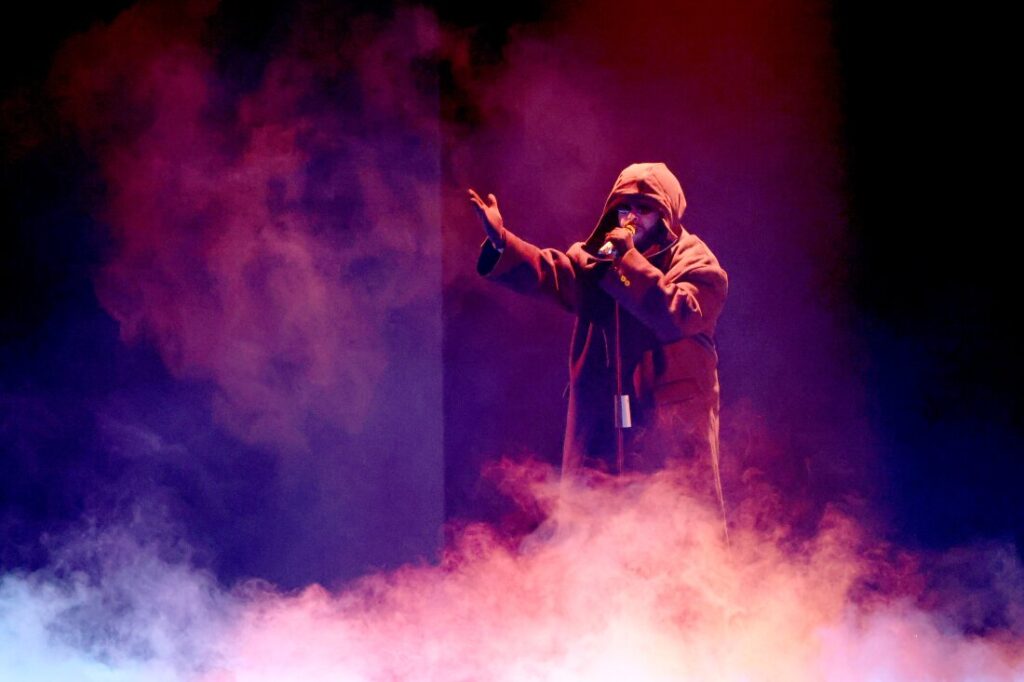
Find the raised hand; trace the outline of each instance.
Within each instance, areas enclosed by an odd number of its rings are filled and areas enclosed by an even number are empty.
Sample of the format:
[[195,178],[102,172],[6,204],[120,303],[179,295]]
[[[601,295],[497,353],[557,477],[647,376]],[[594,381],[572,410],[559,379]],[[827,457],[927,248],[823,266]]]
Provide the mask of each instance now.
[[468,191],[469,198],[482,222],[487,237],[496,248],[501,249],[505,248],[503,220],[494,194],[488,194],[486,203],[471,187]]

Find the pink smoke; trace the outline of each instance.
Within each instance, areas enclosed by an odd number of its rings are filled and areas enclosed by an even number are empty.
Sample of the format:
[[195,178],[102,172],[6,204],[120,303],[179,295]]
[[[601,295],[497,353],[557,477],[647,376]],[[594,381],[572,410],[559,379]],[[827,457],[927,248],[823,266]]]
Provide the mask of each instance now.
[[513,547],[485,526],[470,528],[438,567],[414,566],[365,578],[337,595],[313,585],[294,597],[257,589],[246,596],[240,617],[227,628],[208,680],[240,682],[254,680],[753,680],[1011,680],[1024,673],[1024,642],[1011,631],[992,632],[987,638],[966,636],[938,614],[913,605],[922,594],[903,588],[856,597],[863,581],[893,566],[864,558],[871,546],[851,519],[829,513],[812,541],[790,545],[783,526],[759,530],[741,521],[726,546],[715,507],[691,496],[688,472],[674,471],[631,480],[601,481],[579,488],[558,490],[553,477],[527,488],[552,515],[539,530]]
[[[552,514],[540,529],[513,548],[486,527],[469,529],[439,567],[412,567],[363,579],[338,595],[314,586],[293,597],[258,591],[228,634],[219,669],[203,679],[223,682],[270,680],[734,680],[975,679],[1010,680],[1024,673],[1024,646],[995,632],[987,639],[967,637],[934,615],[914,606],[915,593],[898,590],[855,598],[862,581],[889,567],[864,558],[870,545],[853,521],[838,514],[827,514],[815,539],[789,546],[783,526],[759,531],[748,524],[757,514],[745,512],[727,547],[714,506],[692,496],[688,473],[673,470],[648,478],[593,482],[587,487],[558,491],[554,476],[527,489]],[[513,470],[521,480],[537,479]]]
[[464,529],[438,566],[416,565],[369,575],[334,593],[314,584],[290,595],[258,581],[221,591],[208,573],[190,567],[187,549],[171,536],[153,538],[148,528],[90,529],[73,541],[55,567],[30,576],[0,576],[0,674],[19,679],[199,680],[206,682],[453,680],[784,680],[794,682],[873,680],[1017,681],[1024,673],[1023,614],[1011,604],[1009,621],[976,634],[968,633],[961,604],[1000,598],[1017,601],[1024,588],[1024,568],[1003,548],[970,548],[933,560],[986,566],[999,580],[994,591],[961,582],[954,590],[931,587],[924,555],[895,554],[866,537],[855,521],[836,512],[827,513],[813,538],[798,540],[783,523],[766,521],[762,505],[751,500],[735,512],[730,544],[725,544],[715,503],[691,492],[706,471],[671,470],[648,477],[596,478],[575,487],[560,485],[551,468],[505,465],[502,483],[520,502],[543,510],[548,516],[536,532],[513,539],[481,524]]
[[[230,98],[230,84],[219,79],[204,32],[215,3],[143,2],[70,42],[58,58],[53,81],[67,119],[94,153],[106,188],[101,213],[112,237],[110,259],[95,277],[100,304],[120,323],[124,340],[150,339],[175,377],[208,382],[214,387],[213,407],[217,420],[242,441],[294,451],[305,450],[310,419],[360,433],[373,406],[377,385],[389,360],[381,335],[391,312],[415,305],[435,306],[439,275],[435,226],[439,223],[436,160],[396,162],[410,136],[424,149],[437,149],[436,101],[413,78],[393,78],[412,61],[432,52],[437,39],[434,18],[420,11],[406,10],[388,25],[363,22],[357,35],[328,36],[301,20],[290,43],[267,64],[258,88],[239,97],[231,115],[213,115],[218,102]],[[322,94],[328,84],[353,71],[362,82],[354,107]]]

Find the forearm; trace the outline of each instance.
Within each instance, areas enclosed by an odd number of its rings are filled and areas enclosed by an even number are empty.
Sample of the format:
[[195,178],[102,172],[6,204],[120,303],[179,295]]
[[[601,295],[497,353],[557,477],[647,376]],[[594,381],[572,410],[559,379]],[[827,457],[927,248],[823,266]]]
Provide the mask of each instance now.
[[575,272],[571,262],[566,254],[555,249],[541,249],[505,229],[503,233],[504,246],[500,251],[490,239],[484,240],[477,263],[477,270],[480,275],[510,288],[520,293],[545,295],[554,298],[561,306],[571,310],[575,308]]
[[634,249],[627,251],[611,270],[601,279],[600,286],[627,310],[654,332],[661,341],[668,342],[701,333],[711,333],[723,305],[727,288],[727,281],[724,271],[716,267],[697,268],[673,277],[669,277]]

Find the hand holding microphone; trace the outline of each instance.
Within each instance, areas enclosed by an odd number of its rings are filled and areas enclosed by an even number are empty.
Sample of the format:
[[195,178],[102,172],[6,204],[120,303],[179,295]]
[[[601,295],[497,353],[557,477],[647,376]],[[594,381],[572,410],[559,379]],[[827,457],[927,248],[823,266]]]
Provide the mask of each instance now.
[[607,233],[606,237],[606,241],[597,252],[597,256],[605,258],[614,258],[619,257],[634,247],[633,237],[636,232],[636,225],[635,221],[629,221],[622,226],[614,228]]

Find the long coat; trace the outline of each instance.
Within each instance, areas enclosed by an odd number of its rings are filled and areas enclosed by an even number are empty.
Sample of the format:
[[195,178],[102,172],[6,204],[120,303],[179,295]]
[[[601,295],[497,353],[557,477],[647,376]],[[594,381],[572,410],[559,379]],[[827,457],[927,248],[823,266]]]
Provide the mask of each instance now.
[[[704,242],[684,229],[681,220],[686,204],[680,183],[663,163],[633,164],[619,174],[596,227],[586,241],[572,244],[567,251],[537,247],[505,229],[505,248],[499,252],[488,239],[482,244],[477,266],[480,275],[523,293],[549,297],[576,316],[569,356],[569,402],[563,449],[563,475],[578,472],[583,465],[613,471],[616,458],[614,415],[615,376],[614,303],[619,302],[623,386],[631,401],[633,428],[624,430],[628,469],[654,470],[677,458],[707,458],[718,472],[719,389],[714,331],[727,294],[728,276]],[[614,263],[595,257],[608,231],[617,225],[616,206],[629,196],[639,194],[655,199],[664,210],[659,237],[643,254],[632,248]]]

